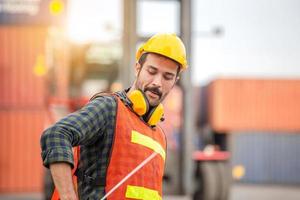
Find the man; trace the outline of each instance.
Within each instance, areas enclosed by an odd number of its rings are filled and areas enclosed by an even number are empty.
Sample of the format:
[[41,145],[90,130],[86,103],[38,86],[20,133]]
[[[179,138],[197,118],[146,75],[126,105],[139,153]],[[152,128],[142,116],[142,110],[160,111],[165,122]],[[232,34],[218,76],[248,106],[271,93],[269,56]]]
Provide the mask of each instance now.
[[[165,135],[157,124],[162,118],[163,112],[162,101],[174,86],[179,78],[180,73],[187,67],[185,47],[181,40],[174,34],[156,34],[140,47],[136,54],[135,74],[136,78],[130,89],[112,94],[100,93],[94,96],[86,106],[64,118],[51,127],[45,130],[41,138],[42,157],[44,165],[50,168],[53,179],[61,200],[78,199],[100,199],[106,194],[105,199],[161,199],[162,193],[162,179],[164,167],[166,147]],[[76,146],[80,146],[80,153],[78,166],[74,166],[74,160],[72,150]],[[72,183],[72,167],[76,168],[75,175],[78,181],[77,187]],[[141,166],[133,175],[132,172],[137,166]],[[130,174],[128,179],[123,179]],[[78,198],[76,192],[78,188]]]

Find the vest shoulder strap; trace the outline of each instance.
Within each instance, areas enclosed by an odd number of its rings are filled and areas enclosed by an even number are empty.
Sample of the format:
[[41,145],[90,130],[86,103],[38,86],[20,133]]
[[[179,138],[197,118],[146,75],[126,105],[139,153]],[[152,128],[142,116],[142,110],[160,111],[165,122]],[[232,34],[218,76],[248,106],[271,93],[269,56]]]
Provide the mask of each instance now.
[[95,94],[90,98],[90,102],[91,101],[99,97],[107,96],[111,96],[113,97],[117,96],[113,93],[107,92],[100,92]]

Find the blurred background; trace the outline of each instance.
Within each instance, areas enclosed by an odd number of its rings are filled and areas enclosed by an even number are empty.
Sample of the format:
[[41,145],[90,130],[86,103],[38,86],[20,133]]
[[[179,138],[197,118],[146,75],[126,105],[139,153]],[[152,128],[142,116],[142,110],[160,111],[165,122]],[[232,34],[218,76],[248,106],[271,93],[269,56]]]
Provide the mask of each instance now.
[[180,36],[186,45],[190,67],[182,76],[179,82],[165,101],[165,122],[161,124],[165,130],[168,141],[168,154],[164,179],[164,199],[237,200],[299,199],[300,193],[300,14],[300,1],[292,0],[110,0],[0,0],[0,199],[39,200],[48,199],[53,187],[49,173],[42,165],[39,142],[42,131],[57,120],[83,106],[94,93],[101,91],[116,91],[129,87],[134,79],[135,52],[140,44],[157,32],[172,32]]

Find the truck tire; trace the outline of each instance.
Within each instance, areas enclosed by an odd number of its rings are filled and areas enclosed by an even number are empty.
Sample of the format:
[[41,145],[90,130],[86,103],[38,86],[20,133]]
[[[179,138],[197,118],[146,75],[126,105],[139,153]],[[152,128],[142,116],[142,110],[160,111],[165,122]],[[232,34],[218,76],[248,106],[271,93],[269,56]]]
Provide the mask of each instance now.
[[217,166],[215,162],[201,162],[198,164],[197,171],[197,187],[196,191],[194,195],[194,200],[216,200],[218,199],[219,187],[219,181],[218,164]]
[[202,161],[197,163],[196,176],[197,181],[196,190],[193,196],[193,200],[228,200],[231,180],[230,177],[230,168],[228,162],[224,161]]
[[223,162],[219,162],[217,163],[218,165],[220,175],[220,179],[221,187],[219,199],[222,200],[228,200],[229,198],[231,182],[231,168],[229,163],[225,161]]

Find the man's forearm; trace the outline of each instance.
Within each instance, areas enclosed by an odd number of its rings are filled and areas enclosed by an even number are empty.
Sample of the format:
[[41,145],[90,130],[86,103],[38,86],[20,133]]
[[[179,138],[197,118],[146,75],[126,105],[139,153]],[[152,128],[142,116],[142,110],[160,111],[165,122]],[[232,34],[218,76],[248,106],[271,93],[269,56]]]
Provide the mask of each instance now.
[[76,200],[78,199],[76,194],[75,192],[74,185],[72,180],[72,176],[71,167],[68,163],[59,162],[61,163],[56,163],[50,164],[50,168],[51,172],[54,182],[55,186],[57,189],[59,193],[60,197],[61,200]]

